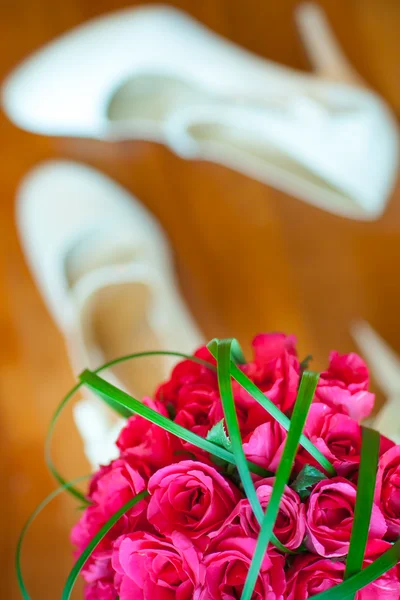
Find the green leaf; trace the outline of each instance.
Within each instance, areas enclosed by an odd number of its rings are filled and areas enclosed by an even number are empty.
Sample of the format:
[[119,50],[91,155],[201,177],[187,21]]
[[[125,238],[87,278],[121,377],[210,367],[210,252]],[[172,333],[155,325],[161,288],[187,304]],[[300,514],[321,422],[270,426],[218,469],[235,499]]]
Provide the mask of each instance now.
[[86,475],[81,477],[77,478],[70,482],[66,482],[61,486],[46,497],[33,512],[26,522],[21,532],[17,542],[15,557],[15,566],[18,584],[23,600],[31,600],[24,581],[21,564],[21,558],[23,543],[32,523],[47,505],[60,494],[82,481],[89,479],[92,475]]
[[[290,419],[270,400],[263,393],[232,361],[230,368],[232,377],[283,427],[288,431],[290,424]],[[306,436],[302,434],[300,439],[300,443],[313,457],[330,476],[336,475],[335,469],[330,462],[320,451]],[[212,340],[207,346],[211,354],[216,358],[217,354],[217,346],[218,340]]]
[[359,572],[362,568],[367,541],[372,509],[374,500],[375,487],[379,457],[380,441],[380,435],[377,431],[363,427],[362,430],[362,445],[361,450],[359,474],[357,486],[357,492],[353,523],[344,579],[347,579]]
[[225,431],[224,420],[222,419],[209,430],[207,434],[206,439],[228,450],[231,450],[232,446],[231,442]]
[[150,493],[146,490],[144,490],[126,503],[109,519],[91,541],[79,557],[72,569],[69,575],[62,594],[62,600],[69,600],[76,581],[84,565],[98,545],[120,518],[134,506],[144,499]]
[[231,441],[232,450],[237,468],[246,494],[256,518],[261,526],[264,515],[261,505],[257,496],[250,472],[248,468],[247,461],[243,450],[241,437],[233,395],[231,382],[230,369],[232,339],[217,341],[217,371],[220,394],[228,431]]
[[261,528],[256,547],[240,600],[251,600],[263,559],[270,541],[276,519],[278,515],[281,499],[289,479],[301,436],[315,391],[318,382],[319,374],[305,371],[303,374],[287,437],[282,455],[276,474],[271,496]]
[[313,360],[313,356],[309,354],[300,362],[300,370],[303,371],[308,369],[309,365],[309,363]]
[[[51,420],[47,433],[45,443],[45,460],[48,468],[54,477],[61,486],[67,483],[66,479],[59,473],[54,464],[51,454],[51,444],[55,428],[61,414],[66,406],[75,394],[83,385],[81,381],[71,389],[58,406]],[[98,367],[94,372],[99,373],[116,365],[127,361],[150,356],[173,356],[193,361],[206,367],[211,370],[216,372],[216,367],[203,359],[183,353],[170,351],[149,351],[130,354],[112,360]],[[86,505],[91,504],[80,491],[80,490],[72,486],[66,488],[68,492]],[[120,410],[127,410],[118,405]],[[129,410],[129,416],[133,413]]]
[[303,501],[309,497],[313,486],[320,481],[326,479],[326,475],[311,465],[307,464],[303,468],[290,486],[293,490],[297,492],[301,500]]
[[231,353],[231,357],[234,363],[239,364],[244,364],[246,363],[246,359],[239,343],[235,338],[232,338]]
[[[161,427],[170,433],[227,462],[232,464],[236,464],[234,456],[231,452],[197,435],[143,404],[139,401],[128,394],[103,379],[93,372],[86,370],[79,375],[79,380],[101,398],[107,399],[110,398],[114,401],[119,403],[147,420]],[[249,461],[249,466],[252,472],[265,477],[266,470]]]
[[345,580],[343,583],[337,585],[330,589],[313,596],[309,599],[316,600],[347,600],[351,597],[358,591],[377,579],[397,565],[400,560],[400,539],[398,539],[389,550],[384,553],[371,564],[361,571]]

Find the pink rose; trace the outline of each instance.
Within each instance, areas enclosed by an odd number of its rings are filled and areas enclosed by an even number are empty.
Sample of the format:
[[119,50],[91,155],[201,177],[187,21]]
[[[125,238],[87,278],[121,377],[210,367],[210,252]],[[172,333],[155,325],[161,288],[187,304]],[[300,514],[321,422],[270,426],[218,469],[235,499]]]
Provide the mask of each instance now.
[[272,418],[269,421],[257,427],[252,434],[245,438],[243,445],[243,450],[248,460],[270,471],[275,472],[279,464],[286,438],[286,432],[280,424]]
[[192,431],[202,437],[206,437],[208,432],[214,424],[223,418],[219,394],[217,390],[208,385],[203,384],[187,385],[186,387],[183,402],[180,394],[178,397],[178,404],[175,422]]
[[[300,368],[295,347],[296,339],[293,335],[287,336],[282,333],[272,333],[270,334],[259,334],[253,340],[254,357],[253,361],[240,367],[245,373],[265,394],[271,400],[284,412],[292,408],[296,398],[299,379]],[[242,395],[246,394],[243,390]]]
[[[151,494],[147,514],[148,521],[162,534],[170,534],[174,531],[180,532],[195,540],[202,538],[212,531],[219,528],[241,497],[240,493],[231,482],[227,480],[212,467],[206,464],[187,460],[161,469],[154,474],[149,481],[148,489]],[[207,542],[203,540],[202,546]]]
[[[235,381],[233,381],[233,389],[235,405],[237,415],[242,439],[246,438],[253,433],[256,428],[267,421],[272,419],[266,410]],[[224,417],[222,405],[220,402],[220,419]],[[218,407],[217,405],[216,415],[218,421]]]
[[311,554],[301,554],[295,558],[293,563],[287,571],[287,585],[285,598],[288,600],[306,600],[341,583],[343,579],[345,568],[345,564],[342,562],[334,561]]
[[[304,432],[305,434],[321,452],[333,465],[340,476],[349,477],[359,468],[362,441],[362,430],[360,425],[353,419],[347,415],[335,412],[334,408],[321,403],[311,405]],[[296,471],[306,464],[312,464],[319,468],[319,464],[301,447],[296,459]],[[381,435],[381,453],[385,452],[393,443]]]
[[[311,406],[304,431],[305,434],[321,452],[334,466],[338,474],[344,477],[351,474],[359,468],[362,439],[361,427],[357,422],[347,415],[333,412],[332,408],[322,403],[316,403]],[[296,462],[296,470],[308,463],[319,467],[315,460],[301,447]]]
[[[172,407],[175,414],[174,421],[204,438],[213,425],[223,418],[223,414],[216,372],[205,366],[190,360],[184,360],[176,365],[169,380],[158,388],[156,397],[164,406]],[[195,353],[196,357],[215,365],[216,361],[211,355],[206,347],[202,347]],[[197,455],[197,451],[190,444],[184,443],[184,447]]]
[[328,370],[322,373],[320,377],[315,396],[315,401],[319,401],[336,408],[338,410],[347,414],[357,421],[367,418],[373,409],[375,397],[373,393],[368,392],[369,382],[369,374],[368,369],[365,363],[357,354],[353,353],[342,355],[335,351],[330,353]]
[[[235,600],[241,597],[244,585],[255,549],[257,540],[249,537],[232,537],[222,539],[216,544],[212,546],[212,550],[204,557],[204,561],[206,569],[205,584],[203,591],[199,594],[199,600]],[[252,597],[253,600],[283,600],[285,587],[284,557],[273,551],[265,554]]]
[[[286,486],[281,501],[278,516],[274,528],[274,532],[281,543],[291,550],[297,549],[302,543],[305,533],[305,508],[296,492]],[[241,536],[257,538],[260,530],[259,524],[255,517],[248,499],[241,499],[233,510],[231,514],[226,520],[219,531],[213,533],[210,537],[217,538],[222,537],[233,537],[232,532],[238,528]],[[264,512],[268,504],[270,499],[275,478],[271,477],[263,479],[256,483],[256,492]]]
[[[400,583],[398,577],[396,568],[394,567],[383,575],[361,590],[356,595],[356,600],[395,600],[400,598]],[[370,540],[367,545],[363,567],[364,568],[373,562],[386,551],[391,548],[391,544],[381,540]]]
[[111,549],[105,550],[100,554],[96,553],[96,558],[90,557],[84,566],[82,575],[87,584],[84,588],[84,596],[85,600],[117,600],[117,595],[114,582],[115,572],[112,567],[111,562]]
[[[307,502],[306,516],[307,528],[307,544],[310,550],[324,557],[339,557],[347,555],[354,517],[354,509],[356,497],[356,485],[341,477],[336,477],[329,480],[323,480],[315,486]],[[369,534],[370,539],[380,539],[386,534],[386,527],[385,520],[378,506],[374,504],[372,510]]]
[[[176,454],[182,447],[180,441],[177,437],[170,434],[162,428],[139,416],[135,415],[128,419],[127,424],[121,432],[117,441],[117,445],[121,452],[128,454],[147,466],[153,471],[179,459]],[[165,408],[160,402],[154,401],[150,398],[145,398],[142,403],[158,412],[164,416],[168,416]]]
[[139,532],[123,536],[116,541],[112,558],[112,564],[119,577],[119,600],[192,600],[201,588],[204,582],[204,573],[205,569],[200,560],[201,556],[191,542],[181,534],[174,532],[170,540],[158,537],[149,533]]
[[375,501],[379,504],[385,518],[388,528],[386,538],[391,541],[393,541],[400,536],[400,446],[398,445],[393,447],[381,456],[379,463],[377,477]]
[[[111,550],[113,542],[110,540],[109,547],[101,552],[97,551],[95,557],[91,556],[85,565],[83,573],[85,581],[93,585],[91,586],[96,588],[95,584],[107,590],[108,585],[113,581],[115,573],[114,572],[111,565]],[[115,536],[119,536],[116,532]]]
[[[130,458],[121,458],[112,462],[109,466],[101,468],[94,478],[90,490],[90,498],[93,504],[86,508],[79,521],[73,528],[71,532],[71,542],[77,549],[76,555],[79,556],[102,526],[128,501],[147,487],[145,479],[131,463]],[[142,500],[125,514],[120,519],[102,540],[87,562],[82,572],[86,581],[93,583],[97,581],[105,583],[113,576],[110,566],[111,549],[113,541],[125,532],[131,531],[137,527],[146,527],[146,518],[147,500]]]
[[[156,399],[166,406],[172,405],[176,411],[184,406],[187,395],[194,390],[196,385],[208,386],[210,390],[218,390],[218,384],[216,372],[205,366],[188,359],[180,362],[173,369],[170,379],[159,387],[156,394]],[[215,366],[216,362],[205,346],[195,352],[195,356]]]
[[[72,543],[77,546],[79,553],[83,550],[99,530],[107,521],[112,516],[128,501],[147,487],[145,480],[129,457],[116,459],[109,466],[101,468],[99,474],[97,474],[91,487],[89,496],[92,503],[83,513],[81,519],[74,527],[72,531]],[[143,500],[124,515],[104,539],[98,548],[105,546],[109,548],[109,541],[115,539],[114,532],[134,527],[141,522],[147,507],[147,502]]]
[[98,581],[92,584],[85,586],[84,591],[84,600],[117,600],[117,593],[114,585],[113,580],[109,581]]

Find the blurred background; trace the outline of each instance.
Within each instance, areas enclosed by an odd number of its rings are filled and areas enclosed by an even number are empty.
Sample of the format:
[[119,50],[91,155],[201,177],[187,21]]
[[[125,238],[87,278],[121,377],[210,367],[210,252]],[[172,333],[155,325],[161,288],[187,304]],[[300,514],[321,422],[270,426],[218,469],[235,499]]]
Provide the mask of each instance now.
[[[40,136],[17,129],[2,112],[0,116],[0,446],[1,450],[0,541],[0,597],[12,600],[19,598],[13,564],[17,536],[30,511],[56,486],[44,464],[43,451],[44,438],[52,413],[65,392],[74,384],[62,337],[52,320],[31,277],[20,249],[14,222],[15,193],[22,177],[38,162],[51,158],[73,159],[95,167],[126,187],[156,216],[169,237],[181,292],[205,338],[237,336],[248,354],[252,336],[259,331],[279,330],[298,335],[300,356],[312,353],[314,369],[324,368],[330,348],[348,352],[356,349],[348,329],[352,319],[364,318],[400,353],[400,325],[398,267],[400,256],[400,187],[397,183],[382,217],[370,223],[338,217],[220,165],[197,160],[185,161],[160,144],[137,141],[110,143],[85,139]],[[319,0],[348,58],[365,81],[385,99],[396,115],[400,115],[400,57],[399,47],[400,5],[397,0]],[[213,30],[262,57],[306,72],[311,68],[293,20],[295,0],[184,0],[166,3],[186,11]],[[62,2],[43,0],[2,1],[0,11],[0,79],[34,50],[84,21],[117,8],[131,6],[137,2],[73,0]],[[33,526],[25,545],[23,563],[27,584],[33,599],[50,600],[58,598],[71,563],[68,530],[78,515],[70,499],[62,498],[53,503]],[[54,460],[67,479],[89,471],[70,412],[66,411],[54,441]],[[378,403],[383,399],[378,388]]]

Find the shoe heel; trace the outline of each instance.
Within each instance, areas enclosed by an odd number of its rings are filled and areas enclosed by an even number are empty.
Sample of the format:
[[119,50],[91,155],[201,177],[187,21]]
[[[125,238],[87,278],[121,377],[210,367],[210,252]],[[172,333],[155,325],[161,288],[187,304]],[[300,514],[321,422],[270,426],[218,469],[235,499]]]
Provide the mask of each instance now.
[[312,2],[307,2],[298,6],[295,13],[296,22],[301,38],[311,62],[316,72],[324,78],[353,85],[363,86],[365,85],[361,77],[353,68],[344,54],[335,36],[323,10],[316,4]]

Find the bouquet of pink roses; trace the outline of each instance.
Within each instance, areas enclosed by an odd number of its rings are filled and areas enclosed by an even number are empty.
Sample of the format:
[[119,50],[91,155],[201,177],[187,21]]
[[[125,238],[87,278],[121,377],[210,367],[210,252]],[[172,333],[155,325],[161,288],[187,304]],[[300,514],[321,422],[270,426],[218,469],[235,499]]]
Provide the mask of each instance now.
[[[262,334],[253,339],[254,360],[246,362],[236,340],[215,340],[175,366],[170,379],[159,387],[154,397],[140,402],[107,382],[95,372],[85,371],[79,380],[120,413],[130,416],[117,441],[121,456],[95,473],[86,496],[53,471],[64,486],[87,505],[71,534],[77,558],[64,590],[63,600],[67,600],[80,572],[85,579],[85,600],[302,600],[310,598],[321,600],[389,600],[400,599],[400,447],[373,430],[359,424],[373,409],[374,397],[368,390],[369,376],[365,362],[355,354],[342,355],[332,351],[327,370],[317,376],[298,360],[294,337],[281,334]],[[27,592],[20,577],[23,594]]]

